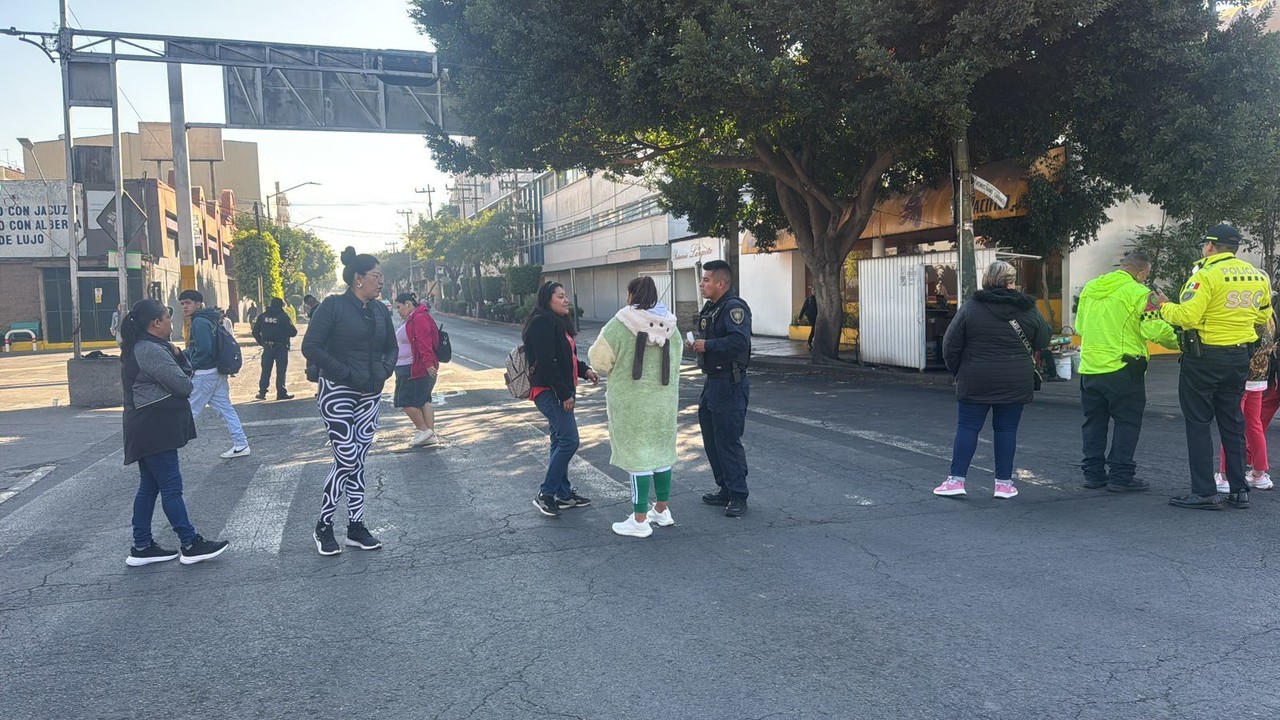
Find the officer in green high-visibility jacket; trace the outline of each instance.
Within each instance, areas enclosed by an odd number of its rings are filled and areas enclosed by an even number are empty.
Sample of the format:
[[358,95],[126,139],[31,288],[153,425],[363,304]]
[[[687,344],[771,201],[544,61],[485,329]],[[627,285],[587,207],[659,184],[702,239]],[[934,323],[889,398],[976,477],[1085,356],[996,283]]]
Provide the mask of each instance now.
[[1216,418],[1223,449],[1229,492],[1226,503],[1243,509],[1249,502],[1245,473],[1244,421],[1241,404],[1254,343],[1258,342],[1257,326],[1266,326],[1272,316],[1270,281],[1264,272],[1235,256],[1243,237],[1231,225],[1221,224],[1210,228],[1201,241],[1203,259],[1197,263],[1175,304],[1157,290],[1152,296],[1164,319],[1181,330],[1182,359],[1179,380],[1179,400],[1184,414],[1192,488],[1192,494],[1171,499],[1171,504],[1181,507],[1218,510],[1223,506],[1213,476],[1214,461],[1210,425]]
[[[1144,284],[1150,275],[1152,264],[1148,255],[1135,251],[1124,257],[1118,270],[1096,278],[1085,285],[1080,295],[1075,328],[1081,337],[1080,389],[1084,420],[1082,431],[1084,488],[1105,488],[1114,492],[1140,491],[1148,489],[1148,483],[1135,477],[1136,465],[1134,457],[1141,430],[1146,399],[1145,378],[1149,360],[1148,341],[1177,350],[1177,337],[1172,327],[1160,317],[1159,309],[1149,302],[1150,289]],[[1111,435],[1110,452],[1107,447],[1109,430]]]

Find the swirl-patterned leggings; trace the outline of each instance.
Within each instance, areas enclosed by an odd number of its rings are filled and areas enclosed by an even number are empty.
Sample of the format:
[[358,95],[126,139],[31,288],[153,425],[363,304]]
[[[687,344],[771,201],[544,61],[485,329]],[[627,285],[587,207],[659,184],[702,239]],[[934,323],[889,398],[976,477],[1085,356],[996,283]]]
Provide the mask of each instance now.
[[364,465],[375,435],[380,407],[381,393],[369,394],[320,378],[317,401],[321,416],[326,425],[334,460],[326,481],[320,519],[325,523],[332,523],[339,501],[345,493],[350,522],[362,522],[365,488]]

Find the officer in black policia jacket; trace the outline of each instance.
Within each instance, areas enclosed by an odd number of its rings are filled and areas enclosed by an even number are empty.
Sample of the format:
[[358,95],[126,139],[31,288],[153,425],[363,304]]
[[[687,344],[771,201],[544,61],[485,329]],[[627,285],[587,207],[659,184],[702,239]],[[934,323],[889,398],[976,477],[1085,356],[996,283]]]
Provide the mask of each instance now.
[[699,404],[699,421],[706,451],[718,490],[701,496],[704,503],[725,507],[725,516],[738,518],[747,511],[747,467],[744,447],[741,443],[749,397],[750,383],[746,373],[751,353],[751,308],[733,291],[730,265],[718,259],[704,264],[700,290],[707,301],[698,316],[698,338],[689,345],[698,355],[698,365],[706,377]]
[[257,399],[266,400],[273,365],[276,373],[277,400],[289,400],[295,397],[287,391],[286,380],[291,339],[297,335],[297,329],[284,309],[283,298],[275,297],[271,299],[269,309],[255,319],[252,330],[253,337],[263,349],[261,371]]

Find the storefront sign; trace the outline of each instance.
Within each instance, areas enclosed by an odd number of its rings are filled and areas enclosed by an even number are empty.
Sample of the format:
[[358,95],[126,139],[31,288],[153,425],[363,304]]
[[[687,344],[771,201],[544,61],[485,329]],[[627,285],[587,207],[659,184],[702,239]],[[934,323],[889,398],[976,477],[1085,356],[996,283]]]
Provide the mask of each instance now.
[[66,256],[69,246],[68,217],[65,184],[32,180],[0,183],[0,258],[51,257]]
[[718,239],[706,238],[696,238],[698,239],[679,241],[671,244],[671,257],[673,268],[678,269],[694,268],[698,263],[704,263],[714,260],[723,259],[722,241]]

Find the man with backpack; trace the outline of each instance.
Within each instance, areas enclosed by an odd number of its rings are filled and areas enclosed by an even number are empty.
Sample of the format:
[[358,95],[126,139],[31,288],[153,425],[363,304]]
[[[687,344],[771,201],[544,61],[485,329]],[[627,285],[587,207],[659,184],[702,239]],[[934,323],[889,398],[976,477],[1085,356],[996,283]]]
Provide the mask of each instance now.
[[288,400],[295,397],[287,392],[286,378],[291,339],[297,335],[297,330],[284,308],[283,298],[276,297],[271,299],[268,310],[257,317],[253,325],[252,334],[259,345],[263,347],[261,372],[257,399],[266,400],[273,365],[276,373],[277,400]]
[[179,299],[184,315],[189,319],[190,327],[185,353],[194,370],[193,389],[189,399],[193,417],[197,419],[206,405],[213,407],[222,417],[232,438],[232,448],[222,453],[221,458],[247,457],[251,452],[238,415],[230,401],[228,377],[239,370],[240,362],[239,348],[234,338],[223,328],[217,309],[205,308],[203,294],[196,290],[188,289],[180,292]]

